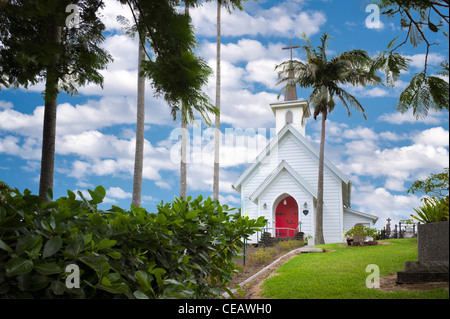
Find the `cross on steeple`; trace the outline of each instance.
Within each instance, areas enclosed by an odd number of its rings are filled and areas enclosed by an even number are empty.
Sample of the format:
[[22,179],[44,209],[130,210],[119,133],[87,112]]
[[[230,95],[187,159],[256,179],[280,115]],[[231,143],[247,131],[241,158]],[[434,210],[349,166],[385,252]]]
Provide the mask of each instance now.
[[[285,101],[294,101],[298,99],[297,94],[296,86],[295,85],[291,85],[286,88],[285,97]],[[293,46],[293,42],[291,39],[291,43],[290,47],[281,48],[284,50],[291,50],[291,63],[293,60],[293,49],[301,48],[303,46]],[[290,69],[288,74],[289,78],[294,78],[294,73],[292,69]]]
[[303,46],[293,46],[293,42],[291,39],[291,43],[290,47],[286,47],[281,49],[284,50],[291,50],[291,62],[293,59],[293,49],[300,48]]

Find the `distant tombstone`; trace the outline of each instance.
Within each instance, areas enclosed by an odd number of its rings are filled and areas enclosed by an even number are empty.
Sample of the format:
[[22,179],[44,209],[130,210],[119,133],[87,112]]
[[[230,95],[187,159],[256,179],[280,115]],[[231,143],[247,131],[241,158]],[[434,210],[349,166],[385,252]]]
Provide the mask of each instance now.
[[412,225],[407,225],[405,231],[405,236],[403,237],[408,238],[413,238],[415,237],[415,233],[414,226]]
[[389,237],[391,232],[391,219],[389,218],[388,217],[387,222],[388,222],[386,226],[386,236]]

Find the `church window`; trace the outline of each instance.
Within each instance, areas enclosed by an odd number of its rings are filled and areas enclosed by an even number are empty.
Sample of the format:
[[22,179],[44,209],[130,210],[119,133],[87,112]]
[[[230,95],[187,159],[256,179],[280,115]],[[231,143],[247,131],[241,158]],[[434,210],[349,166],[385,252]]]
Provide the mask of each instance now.
[[286,124],[293,124],[293,115],[292,111],[288,111],[286,115]]

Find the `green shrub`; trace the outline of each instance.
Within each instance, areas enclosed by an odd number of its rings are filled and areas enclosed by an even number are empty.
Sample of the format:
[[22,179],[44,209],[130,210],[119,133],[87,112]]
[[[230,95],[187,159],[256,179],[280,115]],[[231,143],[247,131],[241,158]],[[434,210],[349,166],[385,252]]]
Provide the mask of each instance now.
[[249,258],[251,263],[257,265],[264,265],[271,260],[272,256],[276,253],[275,248],[267,248],[266,250],[260,249],[250,255]]
[[449,217],[449,196],[437,199],[433,197],[424,199],[424,205],[418,209],[414,209],[417,215],[418,216],[412,215],[410,216],[422,223],[434,223],[438,222],[447,221]]
[[[92,199],[88,201],[79,191],[80,201],[73,192],[68,191],[68,196],[49,203],[43,203],[41,199],[26,189],[22,195],[17,189],[2,193],[4,200],[0,202],[0,298],[213,298],[220,295],[231,280],[232,274],[238,270],[232,259],[243,246],[243,238],[251,235],[265,225],[265,219],[250,220],[210,199],[204,201],[202,197],[185,201],[177,199],[172,203],[159,205],[156,213],[149,213],[144,209],[132,206],[129,212],[115,206],[108,211],[102,211],[97,208],[107,194],[102,186],[89,191]],[[80,271],[79,289],[69,287],[65,284],[72,279],[68,266],[76,265]]]
[[356,226],[344,233],[344,236],[348,238],[352,238],[352,237],[356,236],[360,237],[361,242],[359,243],[362,245],[367,237],[374,237],[376,236],[378,231],[376,229],[367,227],[367,226],[362,225],[360,226]]

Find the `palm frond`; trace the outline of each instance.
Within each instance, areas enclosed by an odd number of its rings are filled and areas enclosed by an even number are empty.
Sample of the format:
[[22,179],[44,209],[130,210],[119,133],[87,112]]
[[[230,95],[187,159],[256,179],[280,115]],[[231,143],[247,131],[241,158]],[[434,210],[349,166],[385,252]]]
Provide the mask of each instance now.
[[340,88],[336,85],[333,89],[334,92],[339,99],[345,106],[348,111],[350,117],[351,115],[350,106],[355,110],[361,112],[366,120],[367,120],[367,118],[364,107],[362,105],[356,98],[345,90]]
[[314,46],[308,37],[304,32],[301,36],[305,41],[306,43],[306,45],[302,47],[304,50],[307,56],[308,60],[308,62],[319,57],[319,55],[316,50]]
[[328,46],[327,41],[332,37],[327,34],[328,33],[324,33],[324,34],[321,39],[321,45],[318,49],[320,53],[320,56],[323,61],[328,61],[327,55],[326,50],[327,52]]

